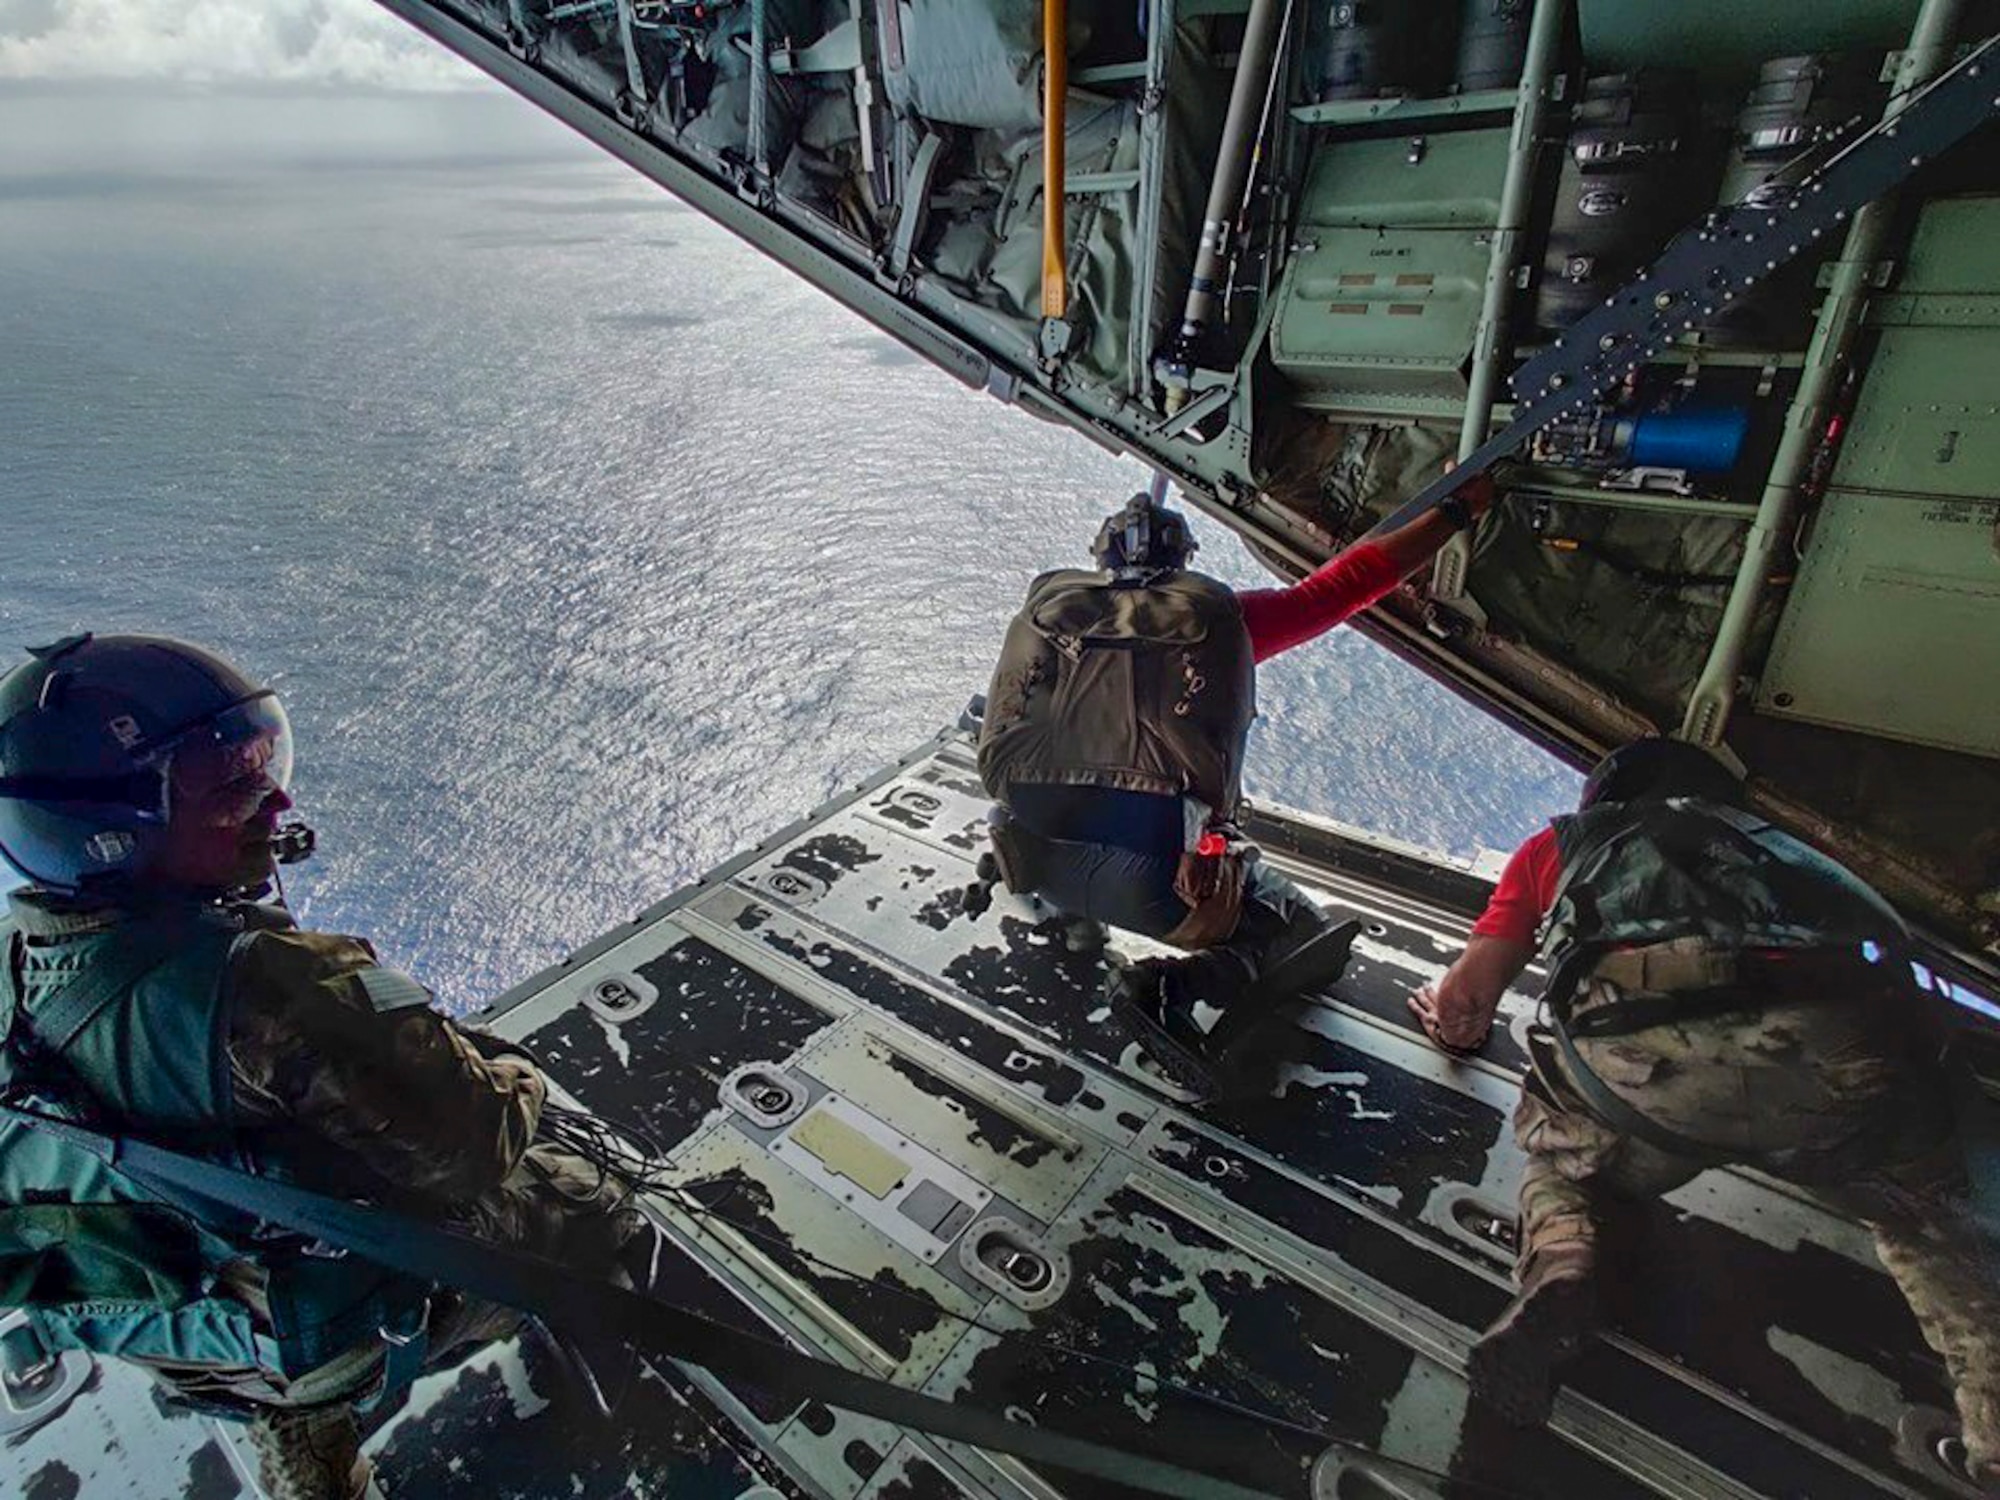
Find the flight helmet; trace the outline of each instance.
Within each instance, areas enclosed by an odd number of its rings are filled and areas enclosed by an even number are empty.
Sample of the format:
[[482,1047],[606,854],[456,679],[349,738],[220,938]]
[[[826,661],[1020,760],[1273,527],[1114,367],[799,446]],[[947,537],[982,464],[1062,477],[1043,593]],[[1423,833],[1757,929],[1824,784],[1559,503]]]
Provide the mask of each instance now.
[[160,636],[83,634],[30,650],[31,658],[0,679],[0,858],[44,889],[70,894],[117,891],[145,870],[175,814],[172,771],[178,757],[202,757],[210,775],[243,769],[246,785],[262,799],[290,784],[293,738],[285,711],[274,694],[219,657],[187,642]]
[[1737,806],[1743,800],[1742,780],[1711,752],[1689,742],[1663,737],[1651,737],[1629,743],[1608,754],[1587,776],[1578,805],[1586,810],[1601,803],[1688,797]]
[[1184,516],[1160,504],[1143,492],[1135,495],[1102,523],[1092,547],[1093,556],[1100,567],[1120,575],[1184,568],[1197,547]]

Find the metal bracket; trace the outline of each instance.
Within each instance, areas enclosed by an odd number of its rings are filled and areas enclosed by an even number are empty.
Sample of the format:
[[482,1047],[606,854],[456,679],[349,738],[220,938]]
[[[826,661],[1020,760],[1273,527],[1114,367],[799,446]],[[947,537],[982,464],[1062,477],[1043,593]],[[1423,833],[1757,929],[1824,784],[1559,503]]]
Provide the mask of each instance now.
[[89,1383],[95,1368],[93,1357],[80,1351],[51,1352],[43,1346],[26,1313],[15,1311],[0,1320],[0,1438],[17,1439],[59,1416]]
[[600,976],[582,998],[583,1007],[614,1026],[626,1023],[645,1013],[658,1001],[658,989],[636,974],[629,972],[615,972]]
[[805,1087],[787,1074],[780,1063],[751,1062],[738,1067],[725,1077],[720,1089],[720,1098],[723,1105],[763,1129],[779,1129],[797,1119],[811,1102],[811,1096]]
[[1070,358],[1083,344],[1087,327],[1080,318],[1044,318],[1041,324],[1038,351],[1044,369],[1058,365]]
[[1042,1238],[1005,1216],[995,1214],[974,1224],[959,1243],[959,1264],[977,1281],[1027,1311],[1040,1311],[1059,1301],[1070,1285],[1071,1273],[1067,1254],[1050,1247]]
[[[1867,283],[1872,290],[1884,290],[1894,283],[1899,266],[1894,259],[1886,258],[1873,264],[1867,271]],[[1840,263],[1836,257],[1823,263],[1816,274],[1815,283],[1817,288],[1823,290],[1830,287]]]
[[1176,438],[1205,419],[1213,412],[1226,406],[1236,393],[1234,383],[1224,381],[1195,397],[1162,424],[1158,430],[1160,437]]
[[863,66],[859,22],[852,18],[838,24],[817,42],[805,48],[776,48],[771,52],[771,70],[774,75],[813,74],[851,71]]
[[986,394],[1006,404],[1012,405],[1018,397],[1021,381],[1017,374],[998,365],[989,365],[984,389]]

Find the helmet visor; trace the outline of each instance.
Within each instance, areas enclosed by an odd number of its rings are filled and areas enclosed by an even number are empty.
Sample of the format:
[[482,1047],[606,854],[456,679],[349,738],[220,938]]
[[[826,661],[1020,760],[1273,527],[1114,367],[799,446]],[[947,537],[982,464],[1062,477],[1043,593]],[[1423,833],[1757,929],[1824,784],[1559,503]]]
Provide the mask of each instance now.
[[234,705],[177,737],[162,757],[170,809],[190,814],[206,824],[247,823],[273,794],[289,789],[293,766],[293,739],[288,717],[276,696],[267,692]]

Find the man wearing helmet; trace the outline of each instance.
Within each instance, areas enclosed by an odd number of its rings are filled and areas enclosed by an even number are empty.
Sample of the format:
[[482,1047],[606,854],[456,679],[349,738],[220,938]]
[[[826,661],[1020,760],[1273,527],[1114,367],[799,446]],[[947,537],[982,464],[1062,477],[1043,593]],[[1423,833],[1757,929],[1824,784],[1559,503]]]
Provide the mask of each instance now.
[[[291,729],[277,697],[210,652],[166,637],[80,635],[42,649],[0,681],[0,855],[26,878],[1,925],[0,1083],[16,1101],[195,1143],[266,1173],[350,1197],[409,1199],[467,1229],[609,1275],[644,1232],[616,1180],[535,1136],[547,1085],[531,1061],[466,1033],[429,1007],[430,994],[356,938],[300,930],[282,905],[258,903],[271,884],[278,817],[290,809]],[[131,1358],[184,1398],[246,1418],[271,1500],[348,1500],[368,1484],[355,1408],[412,1373],[384,1358],[388,1348],[460,1349],[507,1331],[514,1317],[202,1204],[167,1201],[36,1126],[8,1118],[0,1129],[0,1305],[25,1306],[44,1343]]]
[[1234,837],[1243,754],[1255,707],[1254,665],[1331,629],[1384,596],[1492,503],[1492,485],[1480,475],[1438,509],[1379,539],[1352,547],[1291,587],[1239,592],[1186,566],[1196,547],[1184,517],[1141,493],[1105,521],[1092,548],[1098,570],[1059,570],[1038,576],[1009,628],[987,697],[978,750],[982,782],[995,800],[993,873],[1016,892],[1033,893],[1090,927],[1105,922],[1165,942],[1189,956],[1120,968],[1108,989],[1112,1006],[1178,1080],[1199,1090],[1211,1081],[1196,1004],[1222,1009],[1277,971],[1288,988],[1305,988],[1333,977],[1346,954],[1327,921],[1290,880],[1246,856]]
[[1985,1258],[1949,1104],[1947,1028],[1912,979],[1909,935],[1895,911],[1853,873],[1745,810],[1739,780],[1709,753],[1683,742],[1653,738],[1614,751],[1586,780],[1578,814],[1558,818],[1516,851],[1460,958],[1409,1001],[1427,1036],[1459,1055],[1483,1046],[1501,997],[1534,955],[1538,928],[1548,969],[1547,1030],[1530,1034],[1532,1066],[1515,1118],[1515,1137],[1528,1156],[1521,1189],[1520,1293],[1475,1347],[1468,1369],[1475,1396],[1524,1425],[1547,1419],[1557,1374],[1598,1321],[1601,1222],[1625,1200],[1658,1198],[1713,1165],[1747,1164],[1804,1186],[1873,1229],[1879,1253],[1954,1380],[1971,1478],[2000,1494],[2000,1288]]

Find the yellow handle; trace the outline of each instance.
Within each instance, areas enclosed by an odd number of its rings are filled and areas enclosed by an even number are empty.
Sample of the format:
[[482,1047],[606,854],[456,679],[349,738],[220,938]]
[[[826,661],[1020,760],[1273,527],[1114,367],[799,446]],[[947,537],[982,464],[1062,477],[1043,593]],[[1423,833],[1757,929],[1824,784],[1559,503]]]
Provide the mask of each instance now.
[[1044,0],[1045,100],[1045,162],[1042,311],[1045,318],[1063,318],[1068,301],[1065,244],[1065,111],[1067,87],[1067,0]]

